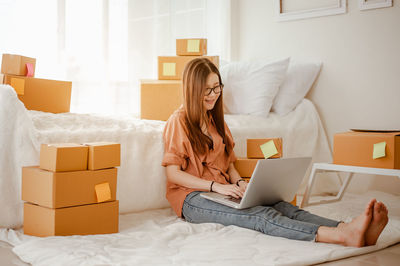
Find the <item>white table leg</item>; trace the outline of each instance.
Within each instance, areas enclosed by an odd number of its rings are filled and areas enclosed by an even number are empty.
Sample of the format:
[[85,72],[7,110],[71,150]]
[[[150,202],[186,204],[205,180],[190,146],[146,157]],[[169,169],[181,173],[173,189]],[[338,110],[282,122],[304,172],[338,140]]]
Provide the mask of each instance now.
[[304,197],[301,205],[300,206],[301,208],[307,206],[317,205],[325,203],[329,203],[336,202],[341,200],[344,194],[344,193],[348,186],[352,178],[353,174],[352,172],[348,173],[346,178],[340,189],[338,193],[334,198],[327,200],[321,200],[313,202],[309,202],[309,197],[311,193],[311,190],[309,191],[306,201],[304,201]]
[[[400,169],[389,169],[379,168],[363,167],[355,166],[339,165],[324,163],[313,163],[312,169],[302,201],[300,205],[301,208],[308,206],[339,201],[342,199],[345,192],[351,180],[354,173],[369,174],[381,175],[388,176],[395,176],[400,178]],[[328,200],[323,200],[312,202],[310,202],[310,198],[312,189],[318,172],[331,172],[336,173],[340,180],[341,186],[339,191],[335,197]],[[347,173],[347,175],[343,182],[341,180],[338,174],[341,172]]]
[[351,171],[350,173],[348,173],[346,178],[344,182],[341,187],[341,188],[336,197],[339,202],[342,199],[343,195],[349,184],[352,178],[353,174]]
[[317,170],[315,165],[313,165],[312,168],[309,178],[307,186],[301,203],[300,206],[300,208],[302,208],[306,206],[308,206],[309,202],[309,198],[311,194],[312,187],[313,187],[316,174]]

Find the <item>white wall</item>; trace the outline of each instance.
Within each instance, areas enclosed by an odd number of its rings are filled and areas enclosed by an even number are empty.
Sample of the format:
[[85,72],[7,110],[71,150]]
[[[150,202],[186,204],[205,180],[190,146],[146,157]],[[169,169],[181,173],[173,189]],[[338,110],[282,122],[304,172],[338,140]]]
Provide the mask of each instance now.
[[[320,76],[307,97],[313,101],[319,112],[328,136],[331,147],[333,143],[333,135],[337,132],[346,131],[351,128],[366,128],[375,127],[400,129],[400,1],[394,0],[394,7],[362,11],[358,7],[358,0],[348,0],[348,8],[346,14],[283,22],[274,22],[274,4],[272,0],[232,0],[232,59],[237,60],[245,60],[262,57],[298,56],[316,58],[322,60],[323,66]],[[375,178],[366,178],[358,176],[354,179],[350,186],[352,191],[363,191],[367,189],[378,189],[400,194],[400,180],[385,177]]]

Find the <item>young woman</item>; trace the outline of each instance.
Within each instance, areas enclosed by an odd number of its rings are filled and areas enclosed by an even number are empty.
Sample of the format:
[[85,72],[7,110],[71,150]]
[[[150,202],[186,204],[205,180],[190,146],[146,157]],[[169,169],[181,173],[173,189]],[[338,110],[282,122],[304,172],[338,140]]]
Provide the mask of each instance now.
[[166,196],[177,215],[192,223],[201,223],[210,222],[243,227],[259,231],[269,235],[301,240],[341,244],[341,245],[359,247],[375,244],[379,236],[388,222],[388,211],[384,204],[373,199],[367,204],[363,212],[349,223],[340,222],[321,217],[300,209],[286,202],[279,202],[272,206],[260,206],[239,210],[216,203],[199,196],[202,191],[212,191],[237,198],[241,198],[247,186],[246,182],[240,177],[233,164],[236,159],[233,149],[234,143],[231,133],[224,120],[223,107],[223,84],[218,70],[212,62],[203,58],[197,58],[188,63],[183,75],[184,104],[169,119],[165,127],[163,136],[165,145],[165,151],[162,165],[166,167],[167,181],[167,191]]

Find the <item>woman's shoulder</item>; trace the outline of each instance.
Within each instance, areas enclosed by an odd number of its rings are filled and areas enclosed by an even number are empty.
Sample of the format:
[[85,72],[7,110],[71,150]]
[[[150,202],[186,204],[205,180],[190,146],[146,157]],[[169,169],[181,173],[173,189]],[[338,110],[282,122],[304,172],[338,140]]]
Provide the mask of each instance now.
[[183,110],[183,106],[180,107],[174,111],[168,119],[167,122],[176,121],[184,121],[184,119],[186,114],[184,108]]
[[182,105],[181,107],[174,111],[171,115],[167,121],[167,125],[172,125],[176,126],[185,127],[185,116],[186,114],[184,109]]

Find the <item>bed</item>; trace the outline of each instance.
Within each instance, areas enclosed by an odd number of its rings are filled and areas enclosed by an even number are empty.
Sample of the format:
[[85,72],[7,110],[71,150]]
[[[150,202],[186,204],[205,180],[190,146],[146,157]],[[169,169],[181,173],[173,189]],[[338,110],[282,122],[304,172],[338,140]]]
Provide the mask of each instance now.
[[[163,155],[162,131],[166,122],[160,121],[142,120],[126,115],[114,116],[70,113],[56,114],[26,110],[24,106],[18,99],[13,89],[9,86],[1,86],[0,91],[1,120],[0,135],[0,142],[1,146],[0,157],[0,207],[5,215],[0,215],[0,227],[16,228],[22,226],[22,204],[20,191],[21,183],[21,166],[38,165],[39,161],[39,151],[41,143],[61,143],[70,142],[81,143],[97,141],[109,141],[121,143],[121,166],[118,170],[117,198],[120,202],[120,213],[126,213],[168,207],[169,205],[165,198],[165,187],[166,177],[161,162]],[[243,115],[226,115],[225,119],[231,130],[236,144],[234,150],[238,157],[246,157],[246,138],[283,137],[283,157],[312,156],[314,161],[319,162],[331,161],[331,156],[327,140],[317,112],[313,104],[305,98],[294,111],[284,116],[279,116],[272,113],[267,117]],[[339,185],[337,180],[327,178],[316,185],[317,193],[335,192]]]
[[[224,227],[217,224],[190,224],[175,216],[165,198],[165,173],[160,164],[163,154],[162,132],[166,122],[160,121],[142,120],[126,115],[113,116],[69,113],[55,114],[26,110],[11,87],[0,85],[0,170],[0,210],[0,239],[14,246],[13,250],[23,261],[38,265],[199,265],[295,265],[316,263],[364,253],[383,248],[400,240],[400,213],[399,209],[376,246],[359,249],[349,248],[334,245],[295,241],[267,236],[257,232],[232,226]],[[118,170],[117,198],[120,202],[120,234],[39,238],[24,235],[22,229],[23,203],[20,199],[21,166],[37,165],[39,160],[40,143],[110,141],[121,143],[121,165]],[[314,162],[332,161],[329,146],[318,113],[310,100],[304,98],[291,113],[281,116],[272,113],[265,117],[242,115],[226,115],[225,119],[231,130],[236,144],[234,149],[238,157],[246,157],[246,138],[283,137],[283,157],[312,156]],[[337,219],[348,220],[363,208],[363,203],[371,194],[364,198],[347,194],[344,201],[326,206],[310,207],[313,212]],[[319,193],[331,193],[337,191],[339,184],[337,179],[328,176],[320,179],[315,191]],[[389,208],[395,209],[399,197],[383,194],[378,196],[389,204]]]

